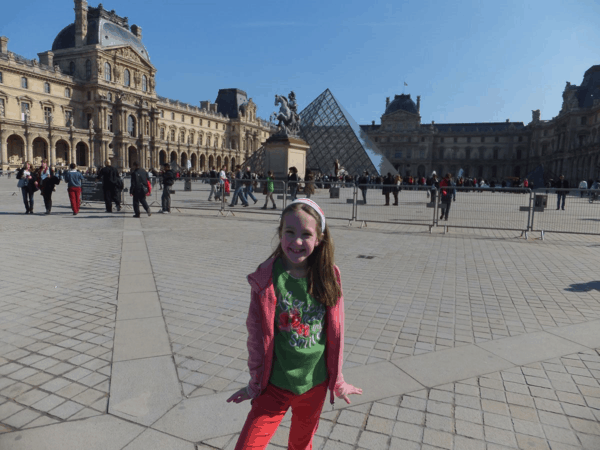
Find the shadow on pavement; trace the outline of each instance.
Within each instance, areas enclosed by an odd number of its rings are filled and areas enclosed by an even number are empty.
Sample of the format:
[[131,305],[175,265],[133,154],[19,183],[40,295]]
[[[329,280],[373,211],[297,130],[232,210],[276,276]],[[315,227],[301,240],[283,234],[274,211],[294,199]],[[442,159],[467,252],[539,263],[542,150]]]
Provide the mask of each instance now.
[[592,290],[600,291],[600,281],[589,281],[591,282],[583,283],[579,283],[573,284],[569,287],[565,289],[566,291],[573,292],[585,292],[594,291]]

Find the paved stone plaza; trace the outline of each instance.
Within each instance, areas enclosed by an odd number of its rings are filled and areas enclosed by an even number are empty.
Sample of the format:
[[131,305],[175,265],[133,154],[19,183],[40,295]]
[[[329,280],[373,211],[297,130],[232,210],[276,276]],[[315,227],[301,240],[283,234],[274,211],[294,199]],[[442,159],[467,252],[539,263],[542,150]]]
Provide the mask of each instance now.
[[[213,211],[191,211],[134,219],[130,210],[110,215],[99,203],[72,216],[63,183],[56,189],[53,214],[45,217],[41,195],[36,194],[35,216],[26,216],[20,195],[12,196],[17,180],[1,177],[0,190],[0,450],[61,449],[233,449],[251,404],[229,404],[224,401],[248,381],[245,322],[251,293],[245,278],[274,249],[277,215],[258,214],[264,195],[255,206],[235,209],[236,216],[220,217]],[[453,229],[447,235],[437,228],[371,223],[364,229],[340,220],[331,223],[345,294],[344,379],[363,390],[363,396],[351,396],[352,406],[337,398],[334,409],[326,402],[314,443],[314,449],[400,449],[405,450],[600,449],[600,236],[546,234],[545,240],[520,238],[520,232]],[[289,414],[268,448],[287,448]]]

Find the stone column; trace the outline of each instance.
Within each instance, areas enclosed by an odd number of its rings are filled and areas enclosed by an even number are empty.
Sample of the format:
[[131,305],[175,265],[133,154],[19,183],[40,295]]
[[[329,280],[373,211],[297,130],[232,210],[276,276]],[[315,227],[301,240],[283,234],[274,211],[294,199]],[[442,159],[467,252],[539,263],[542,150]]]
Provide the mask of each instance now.
[[71,164],[69,163],[73,163],[77,162],[74,160],[76,159],[75,154],[76,151],[75,146],[75,140],[72,134],[71,135],[70,139],[69,158],[67,165]]
[[7,170],[8,168],[7,146],[7,144],[5,141],[5,131],[4,129],[0,129],[0,166],[3,170]]
[[56,161],[55,148],[55,137],[50,132],[49,139],[48,160],[48,164],[51,168],[53,166],[55,161]]
[[30,140],[30,134],[28,130],[25,130],[25,160],[30,162],[33,163],[33,151]]

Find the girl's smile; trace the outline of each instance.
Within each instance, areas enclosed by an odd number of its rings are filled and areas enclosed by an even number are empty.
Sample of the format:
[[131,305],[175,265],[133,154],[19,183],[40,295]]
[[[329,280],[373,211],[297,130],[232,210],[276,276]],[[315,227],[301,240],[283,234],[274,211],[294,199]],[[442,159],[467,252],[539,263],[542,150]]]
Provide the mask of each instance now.
[[317,232],[317,222],[315,218],[302,210],[288,212],[283,218],[283,227],[281,239],[281,247],[284,253],[285,257],[284,265],[287,270],[299,271],[303,272],[306,268],[306,263],[308,258],[319,243]]

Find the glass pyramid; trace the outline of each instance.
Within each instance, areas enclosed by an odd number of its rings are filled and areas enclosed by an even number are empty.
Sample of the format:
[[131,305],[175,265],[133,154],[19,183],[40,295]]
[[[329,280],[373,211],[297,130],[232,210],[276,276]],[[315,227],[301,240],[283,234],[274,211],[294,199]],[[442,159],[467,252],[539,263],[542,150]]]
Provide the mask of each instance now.
[[365,169],[372,175],[376,174],[385,176],[389,172],[393,174],[398,174],[396,170],[389,161],[337,100],[327,88],[323,93],[319,96],[300,113],[301,121],[300,135],[310,146],[307,156],[307,168],[319,171],[323,174],[329,175],[333,173],[335,160],[339,159],[339,164],[351,175],[361,175]]

